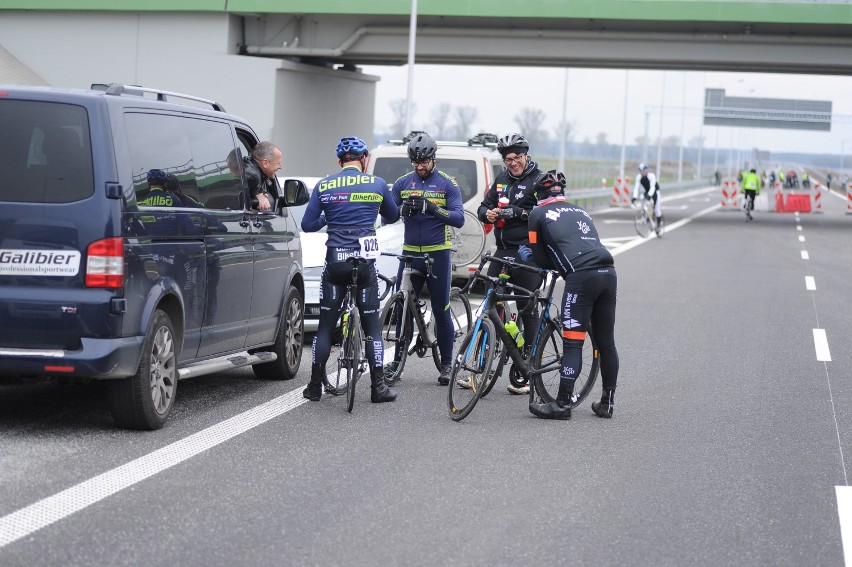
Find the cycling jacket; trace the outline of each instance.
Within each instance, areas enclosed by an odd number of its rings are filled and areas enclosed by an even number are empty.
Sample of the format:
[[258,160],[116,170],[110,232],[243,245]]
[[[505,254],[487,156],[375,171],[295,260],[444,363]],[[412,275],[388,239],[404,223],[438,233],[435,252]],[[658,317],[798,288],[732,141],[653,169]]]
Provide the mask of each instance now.
[[509,198],[509,206],[513,209],[514,217],[505,221],[502,227],[495,226],[494,233],[498,249],[516,248],[521,245],[528,243],[528,226],[527,222],[529,213],[537,203],[534,191],[535,184],[543,173],[532,161],[533,166],[522,174],[519,179],[513,179],[505,169],[498,175],[478,209],[478,218],[484,223],[488,223],[486,216],[487,211],[498,207],[498,200],[502,197]]
[[529,217],[529,240],[535,262],[540,267],[558,270],[563,277],[575,271],[613,266],[614,262],[612,255],[601,242],[591,217],[585,210],[567,201],[563,195],[539,202]]
[[460,189],[456,181],[442,171],[435,169],[424,179],[414,171],[397,179],[393,185],[392,194],[396,205],[401,205],[403,201],[417,193],[437,205],[438,209],[435,215],[422,212],[410,217],[403,217],[405,229],[403,251],[426,252],[451,248],[451,239],[450,226],[460,228],[464,222],[464,212]]
[[365,174],[356,166],[346,166],[339,172],[324,178],[318,182],[311,195],[301,225],[303,232],[315,232],[328,224],[326,247],[360,247],[359,238],[375,235],[375,223],[379,212],[386,223],[392,223],[399,219],[399,211],[388,189],[387,184],[382,178]]
[[640,186],[643,188],[644,192],[650,200],[654,197],[655,192],[659,191],[659,186],[654,173],[650,172],[645,176],[639,175],[636,180],[633,193],[633,198],[638,199],[639,197],[639,190]]

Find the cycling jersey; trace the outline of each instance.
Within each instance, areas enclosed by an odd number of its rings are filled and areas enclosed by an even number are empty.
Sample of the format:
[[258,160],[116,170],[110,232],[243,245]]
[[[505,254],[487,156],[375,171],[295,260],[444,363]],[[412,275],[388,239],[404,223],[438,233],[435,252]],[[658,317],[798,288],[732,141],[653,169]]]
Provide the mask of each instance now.
[[749,172],[745,175],[741,186],[743,191],[751,190],[758,194],[760,190],[760,180],[757,174]]
[[651,172],[644,176],[640,174],[636,180],[633,193],[633,198],[638,199],[639,197],[639,191],[640,185],[643,189],[648,199],[655,198],[656,192],[660,190],[655,174]]
[[558,270],[563,276],[581,270],[610,266],[614,264],[612,255],[601,242],[591,217],[585,210],[567,201],[564,196],[556,196],[540,202],[530,215],[529,222],[529,239],[535,262],[538,266]]
[[494,233],[498,249],[516,248],[521,245],[528,243],[527,221],[529,213],[536,204],[534,186],[543,173],[531,159],[529,165],[520,178],[513,178],[507,170],[503,170],[497,177],[485,197],[478,210],[478,218],[484,223],[488,223],[486,216],[487,211],[498,207],[498,201],[502,196],[509,199],[508,207],[514,208],[514,217],[505,221],[502,227],[495,225]]
[[326,224],[328,236],[326,244],[329,247],[360,247],[359,238],[375,235],[375,223],[379,212],[386,223],[392,223],[399,219],[399,211],[388,189],[387,184],[382,178],[362,173],[357,166],[347,166],[337,173],[324,178],[318,182],[311,196],[301,223],[302,229],[306,232],[316,232]]
[[414,195],[419,195],[436,204],[438,209],[435,215],[425,212],[403,217],[405,229],[403,251],[426,252],[451,249],[451,227],[461,228],[464,222],[464,212],[460,189],[456,181],[442,171],[434,169],[424,180],[417,172],[412,172],[397,179],[393,185],[392,194],[396,205],[401,205],[403,201]]

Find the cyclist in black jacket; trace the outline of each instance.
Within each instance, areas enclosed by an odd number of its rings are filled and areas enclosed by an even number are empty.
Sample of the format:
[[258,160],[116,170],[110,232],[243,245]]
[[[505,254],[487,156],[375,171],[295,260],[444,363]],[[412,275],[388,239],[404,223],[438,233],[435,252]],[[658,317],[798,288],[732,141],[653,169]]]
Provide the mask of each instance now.
[[556,400],[546,404],[530,404],[529,410],[538,417],[549,419],[571,419],[571,410],[568,404],[573,393],[574,383],[582,368],[582,350],[590,322],[599,352],[603,391],[601,401],[592,403],[592,411],[600,417],[612,418],[619,363],[614,337],[617,279],[612,255],[601,242],[591,217],[585,210],[567,201],[564,196],[565,179],[563,173],[550,170],[539,182],[536,188],[539,201],[529,218],[529,237],[531,248],[521,247],[520,252],[524,257],[532,256],[539,267],[558,270],[565,282],[562,308],[563,352],[561,378]]
[[[523,261],[518,252],[519,245],[529,244],[528,235],[528,220],[530,212],[536,204],[534,188],[537,181],[543,173],[528,154],[530,143],[519,133],[510,133],[498,140],[498,148],[506,168],[496,178],[478,209],[478,218],[484,223],[493,224],[497,249],[495,256]],[[540,276],[524,270],[514,270],[511,274],[511,282],[528,289],[536,289],[541,283]],[[523,317],[525,347],[522,352],[527,357],[535,339],[537,319],[532,312]],[[489,267],[488,276],[495,276],[500,273],[503,265],[493,261]],[[519,389],[511,385],[507,388],[514,394],[528,394],[528,384]],[[517,306],[520,311],[526,306],[526,302],[518,302]]]

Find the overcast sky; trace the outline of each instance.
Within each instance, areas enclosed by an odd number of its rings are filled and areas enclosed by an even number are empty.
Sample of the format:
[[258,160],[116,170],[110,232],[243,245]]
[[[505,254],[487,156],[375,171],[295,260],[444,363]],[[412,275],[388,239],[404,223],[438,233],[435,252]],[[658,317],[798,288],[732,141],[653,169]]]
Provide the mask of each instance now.
[[[574,141],[595,140],[599,132],[607,132],[610,143],[620,144],[625,123],[627,144],[631,144],[646,131],[645,114],[649,111],[648,136],[655,143],[659,135],[661,114],[663,138],[682,135],[687,142],[700,134],[705,137],[705,148],[715,147],[717,138],[720,147],[757,148],[774,152],[785,151],[840,154],[842,145],[846,155],[852,154],[852,77],[841,77],[687,71],[668,71],[569,69],[568,75],[566,118],[575,125]],[[498,136],[519,129],[514,118],[523,107],[541,108],[547,115],[547,130],[553,134],[563,115],[565,70],[557,68],[513,68],[429,65],[416,64],[414,71],[414,102],[416,106],[412,122],[414,127],[424,127],[437,104],[466,105],[479,109],[475,130],[495,132]],[[776,129],[700,127],[705,88],[722,88],[731,96],[833,101],[833,120],[831,132],[813,132]],[[380,76],[376,100],[376,127],[381,130],[394,122],[389,102],[407,97],[408,65],[398,67],[363,66],[364,73]],[[625,94],[627,99],[626,124],[623,119]]]

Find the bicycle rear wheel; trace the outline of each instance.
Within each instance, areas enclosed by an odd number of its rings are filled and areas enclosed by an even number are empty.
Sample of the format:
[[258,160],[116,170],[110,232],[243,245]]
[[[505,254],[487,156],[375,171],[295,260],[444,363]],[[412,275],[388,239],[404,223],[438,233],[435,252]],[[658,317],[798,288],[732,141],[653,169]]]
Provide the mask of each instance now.
[[344,345],[342,349],[346,354],[347,366],[346,365],[347,383],[346,389],[347,399],[347,412],[351,413],[354,406],[354,402],[356,385],[361,373],[362,367],[363,342],[360,323],[360,316],[356,308],[349,315],[344,338]]
[[[458,353],[455,358],[448,393],[449,415],[455,421],[461,421],[470,413],[483,393],[485,380],[488,375],[492,363],[495,338],[495,331],[492,323],[488,319],[483,319],[468,333],[462,341]],[[470,388],[463,388],[457,383],[462,380],[468,380]]]
[[637,210],[634,220],[634,224],[637,234],[643,237],[647,237],[650,233],[651,229],[651,223],[644,206]]
[[412,340],[414,324],[413,316],[406,308],[405,295],[401,292],[396,292],[386,303],[380,315],[381,334],[384,352],[385,383],[389,385],[396,383],[401,377],[408,354],[409,346]]
[[[532,381],[538,395],[545,404],[556,399],[561,378],[561,364],[563,348],[563,343],[561,335],[561,326],[558,322],[550,319],[536,346],[532,364],[534,370],[553,365],[553,369],[545,373],[534,375]],[[574,391],[569,405],[572,409],[577,406],[589,395],[596,381],[599,368],[599,355],[590,332],[588,332],[583,347],[583,363],[581,373],[575,380]]]

